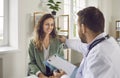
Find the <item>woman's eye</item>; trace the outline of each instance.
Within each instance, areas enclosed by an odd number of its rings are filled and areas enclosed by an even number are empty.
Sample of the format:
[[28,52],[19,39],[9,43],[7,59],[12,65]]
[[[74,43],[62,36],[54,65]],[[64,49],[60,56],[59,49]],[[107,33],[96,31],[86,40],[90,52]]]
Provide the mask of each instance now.
[[49,24],[45,24],[48,26],[49,26]]
[[54,24],[51,24],[51,26],[54,26]]

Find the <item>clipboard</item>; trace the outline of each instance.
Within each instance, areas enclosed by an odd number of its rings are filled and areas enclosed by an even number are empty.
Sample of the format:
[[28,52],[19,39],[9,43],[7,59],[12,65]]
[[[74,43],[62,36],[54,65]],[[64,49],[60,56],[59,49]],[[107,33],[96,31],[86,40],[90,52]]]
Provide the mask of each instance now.
[[57,68],[57,69],[61,69],[66,72],[67,75],[71,76],[73,72],[74,72],[77,67],[69,62],[63,59],[55,54],[56,55],[51,56],[47,61],[47,63],[48,63],[53,66]]

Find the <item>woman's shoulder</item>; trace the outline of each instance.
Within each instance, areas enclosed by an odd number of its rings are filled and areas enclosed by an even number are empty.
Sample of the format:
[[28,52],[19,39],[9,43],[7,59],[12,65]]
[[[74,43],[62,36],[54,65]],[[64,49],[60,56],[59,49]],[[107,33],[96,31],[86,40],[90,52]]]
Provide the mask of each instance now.
[[29,41],[29,45],[34,46],[34,39],[30,39]]
[[55,37],[57,38],[52,38],[52,41],[57,43],[61,43],[60,42],[59,38]]

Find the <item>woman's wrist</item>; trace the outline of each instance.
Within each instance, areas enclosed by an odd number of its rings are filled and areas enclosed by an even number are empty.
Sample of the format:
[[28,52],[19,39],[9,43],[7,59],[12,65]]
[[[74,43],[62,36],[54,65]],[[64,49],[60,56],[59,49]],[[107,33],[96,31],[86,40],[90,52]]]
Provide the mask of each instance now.
[[40,77],[42,74],[43,73],[38,73],[37,77]]
[[38,76],[41,72],[42,71],[38,71],[37,73],[36,71],[36,75],[38,78]]

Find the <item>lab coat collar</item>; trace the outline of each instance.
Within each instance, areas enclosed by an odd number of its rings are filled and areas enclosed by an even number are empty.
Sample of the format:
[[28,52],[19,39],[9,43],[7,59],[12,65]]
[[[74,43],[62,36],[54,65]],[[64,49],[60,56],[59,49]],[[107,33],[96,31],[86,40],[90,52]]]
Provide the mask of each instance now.
[[103,33],[100,34],[93,39],[88,45],[89,46],[96,40],[106,36],[107,34],[103,32]]
[[[96,40],[106,36],[107,34],[104,32],[100,34],[94,38],[91,42],[91,43],[87,44],[87,50],[89,48],[91,44]],[[88,53],[88,50],[85,54],[85,57]]]

